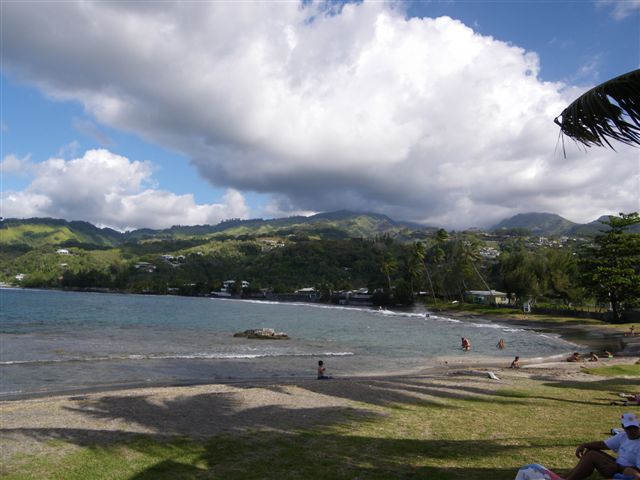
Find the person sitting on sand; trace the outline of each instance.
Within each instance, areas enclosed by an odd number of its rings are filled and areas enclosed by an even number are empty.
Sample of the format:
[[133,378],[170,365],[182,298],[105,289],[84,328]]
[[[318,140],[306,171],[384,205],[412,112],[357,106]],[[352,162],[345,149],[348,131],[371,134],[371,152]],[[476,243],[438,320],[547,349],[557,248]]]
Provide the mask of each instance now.
[[603,350],[603,355],[607,357],[608,359],[612,359],[613,358],[613,354],[609,351],[607,350]]
[[575,352],[565,360],[568,362],[577,362],[582,361],[582,357],[580,356],[579,352]]
[[462,349],[465,351],[470,351],[471,349],[471,343],[466,337],[462,337],[461,344]]
[[497,344],[497,348],[502,349],[506,348],[505,347],[505,341],[502,337]]
[[520,363],[519,356],[515,356],[515,357],[510,366],[510,368],[515,369],[521,368],[520,367]]
[[599,357],[593,352],[590,352],[589,355],[589,361],[592,362],[599,361]]
[[[610,478],[617,474],[621,474],[631,467],[637,467],[638,456],[640,455],[640,424],[637,416],[633,413],[625,413],[620,417],[623,431],[603,441],[584,443],[578,446],[576,450],[576,455],[579,459],[578,463],[565,478],[569,480],[583,480],[589,478],[595,469],[606,478]],[[617,459],[601,450],[611,450],[618,453]]]
[[326,375],[325,374],[326,368],[324,367],[324,363],[321,359],[318,363],[317,375],[317,379],[331,379],[331,377]]

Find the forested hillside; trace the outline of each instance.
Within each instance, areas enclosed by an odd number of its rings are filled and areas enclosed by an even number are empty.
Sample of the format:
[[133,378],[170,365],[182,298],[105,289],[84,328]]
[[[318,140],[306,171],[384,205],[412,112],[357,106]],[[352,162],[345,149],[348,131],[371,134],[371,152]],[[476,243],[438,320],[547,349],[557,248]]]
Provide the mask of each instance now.
[[[608,245],[615,245],[615,252],[628,252],[616,260],[610,276],[640,285],[640,235],[630,231],[640,223],[635,213],[622,217],[623,227],[619,227],[614,216],[598,229],[609,232],[588,238],[532,235],[520,219],[492,233],[475,231],[459,232],[430,228],[413,228],[380,215],[338,213],[276,220],[227,221],[215,226],[175,227],[161,231],[145,230],[124,233],[98,228],[87,223],[47,219],[5,220],[1,227],[0,280],[5,284],[29,287],[95,289],[140,293],[202,295],[221,290],[225,281],[234,280],[237,286],[230,294],[251,296],[290,293],[303,288],[314,288],[317,296],[328,298],[334,292],[359,290],[370,292],[372,301],[382,304],[410,304],[418,297],[433,303],[463,300],[469,290],[497,290],[507,293],[510,304],[543,303],[559,306],[604,304],[614,290],[600,288],[609,280],[599,277],[595,282],[589,266],[605,262]],[[640,292],[627,295],[615,291],[622,299],[621,310],[640,304]],[[249,286],[241,287],[242,281],[249,282]]]

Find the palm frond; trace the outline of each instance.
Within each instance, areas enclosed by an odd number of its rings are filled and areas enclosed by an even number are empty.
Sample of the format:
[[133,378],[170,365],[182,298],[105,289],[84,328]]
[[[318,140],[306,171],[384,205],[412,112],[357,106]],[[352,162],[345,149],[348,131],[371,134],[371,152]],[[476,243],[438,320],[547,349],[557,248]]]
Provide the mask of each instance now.
[[596,146],[607,146],[614,149],[609,140],[613,139],[628,145],[640,145],[640,68],[609,80],[589,90],[569,105],[554,121],[561,129],[561,134],[566,135],[587,147]]

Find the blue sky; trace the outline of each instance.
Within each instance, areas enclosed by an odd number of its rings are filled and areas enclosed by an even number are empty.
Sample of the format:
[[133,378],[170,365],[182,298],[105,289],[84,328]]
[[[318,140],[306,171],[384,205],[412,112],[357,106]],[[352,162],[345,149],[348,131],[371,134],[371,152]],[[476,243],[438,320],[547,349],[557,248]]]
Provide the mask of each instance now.
[[567,160],[559,153],[553,117],[584,89],[640,66],[640,0],[626,1],[521,2],[517,1],[369,2],[334,6],[330,16],[324,3],[201,3],[90,4],[71,2],[2,2],[1,122],[2,215],[6,217],[50,216],[91,222],[121,229],[218,222],[226,218],[283,216],[344,208],[377,211],[393,217],[454,228],[489,225],[516,213],[547,210],[577,221],[590,221],[605,213],[639,209],[640,163],[637,149],[621,146],[616,151],[570,148]]

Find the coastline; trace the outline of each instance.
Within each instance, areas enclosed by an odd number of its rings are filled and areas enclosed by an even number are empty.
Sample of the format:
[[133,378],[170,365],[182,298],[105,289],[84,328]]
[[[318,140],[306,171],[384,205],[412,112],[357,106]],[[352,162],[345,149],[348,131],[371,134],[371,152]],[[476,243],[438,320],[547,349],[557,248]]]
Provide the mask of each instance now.
[[[440,391],[448,396],[464,398],[468,394],[498,394],[506,388],[525,388],[531,382],[552,382],[559,385],[571,385],[578,381],[592,383],[604,378],[582,372],[589,363],[545,362],[526,364],[518,370],[508,369],[501,360],[501,366],[482,363],[448,364],[426,372],[409,374],[335,378],[326,381],[313,378],[244,380],[235,382],[193,385],[151,386],[133,386],[96,391],[79,391],[10,400],[0,399],[0,448],[6,461],[10,462],[27,452],[57,452],[94,445],[108,445],[119,442],[130,442],[143,435],[164,442],[176,438],[207,439],[217,435],[243,435],[258,431],[297,431],[350,420],[388,415],[385,411],[389,404],[419,401],[424,393],[438,396]],[[639,359],[628,356],[600,361],[597,366],[633,364]],[[609,400],[604,399],[601,404],[608,405]]]
[[[578,345],[567,345],[567,352],[550,356],[524,356],[515,349],[511,350],[509,345],[501,354],[494,348],[495,341],[490,346],[494,353],[486,354],[486,343],[482,356],[472,352],[468,354],[419,358],[420,361],[403,371],[389,367],[378,369],[381,364],[375,364],[372,369],[349,369],[349,375],[341,376],[337,368],[337,377],[358,380],[370,378],[399,377],[414,375],[427,375],[459,369],[489,368],[499,369],[509,365],[514,355],[520,355],[523,365],[534,364],[547,364],[562,361],[574,348],[584,354],[592,350],[599,352],[605,348],[615,353],[616,357],[640,354],[640,337],[626,337],[618,330],[597,325],[567,324],[513,317],[497,316],[461,311],[444,311],[433,313],[465,322],[495,323],[507,327],[515,327],[541,332],[547,332]],[[16,391],[0,394],[0,401],[12,401],[24,399],[106,392],[128,389],[184,387],[212,384],[235,385],[248,385],[276,383],[289,384],[312,379],[305,369],[301,374],[263,376],[259,378],[248,377],[231,377],[223,378],[206,376],[157,381],[142,381],[110,383],[85,386],[81,385],[56,388],[44,391]],[[418,308],[407,312],[413,316],[422,314]],[[404,313],[408,311],[400,309],[389,313]],[[288,305],[292,302],[276,302]],[[350,308],[343,306],[335,306],[339,308]]]
[[[537,459],[557,471],[567,470],[573,462],[574,442],[591,438],[596,431],[609,431],[622,410],[620,393],[637,391],[638,377],[606,377],[585,373],[584,368],[637,364],[640,355],[625,354],[597,362],[565,362],[558,356],[524,359],[521,369],[510,369],[504,357],[441,357],[428,361],[420,372],[335,377],[325,381],[313,377],[244,379],[202,383],[112,385],[61,392],[48,392],[0,398],[0,451],[3,457],[0,473],[8,478],[274,478],[475,478],[510,479],[520,466]],[[482,320],[514,325],[505,319],[482,316]],[[495,457],[499,467],[483,464],[486,455]],[[583,334],[599,335],[599,328],[579,328]],[[518,322],[519,327],[538,328],[536,324]],[[598,424],[583,422],[584,418],[597,418]],[[468,320],[478,321],[478,316],[467,316]],[[609,338],[617,338],[608,328]]]
[[[148,382],[143,381],[62,388],[41,391],[11,392],[0,394],[0,402],[10,402],[51,397],[74,396],[92,394],[103,394],[127,390],[142,390],[150,388],[182,388],[212,385],[240,386],[279,385],[293,385],[297,383],[315,380],[314,375],[302,376],[293,376],[282,375],[267,377],[250,377],[226,378]],[[479,356],[472,353],[467,356],[450,356],[426,357],[419,367],[407,370],[388,370],[370,371],[355,375],[334,375],[335,380],[364,381],[368,379],[399,378],[445,374],[458,370],[490,369],[499,370],[509,366],[512,357],[487,355]],[[607,345],[620,336],[608,329],[586,325],[568,327],[520,319],[476,314],[469,312],[438,312],[456,320],[474,322],[479,320],[543,332],[547,332],[579,345],[582,339],[592,337],[602,345]],[[570,350],[566,354],[532,357],[520,357],[524,367],[530,364],[540,365],[563,362]],[[636,351],[623,352],[622,356],[640,355],[640,348]],[[576,348],[583,353],[587,353],[584,348]],[[292,302],[282,302],[288,304]]]
[[[515,326],[540,332],[558,335],[565,340],[588,348],[598,353],[606,349],[619,356],[640,356],[640,335],[629,337],[618,331],[605,326],[575,323],[569,324],[559,324],[536,319],[488,315],[462,311],[445,311],[439,313],[461,320],[476,320],[480,319],[495,323],[499,323],[504,325]],[[580,353],[589,353],[584,351]]]
[[[522,315],[512,316],[493,315],[484,313],[481,314],[471,311],[445,309],[440,311],[429,311],[435,314],[447,316],[459,320],[483,320],[493,323],[498,323],[510,326],[515,326],[530,330],[557,335],[566,341],[587,347],[594,351],[608,350],[619,355],[640,355],[640,335],[633,337],[627,337],[618,331],[602,326],[579,323],[566,324],[550,322],[531,318],[527,318]],[[357,304],[349,305],[337,305],[329,303],[305,300],[308,296],[298,295],[295,299],[278,297],[271,298],[261,297],[244,298],[240,297],[226,297],[222,298],[238,301],[274,303],[282,304],[321,305],[328,307],[349,308],[357,309],[367,307],[374,309],[372,305]],[[95,289],[57,289],[53,288],[31,289],[6,285],[0,285],[0,290],[5,289],[55,291],[81,293],[101,293],[150,296],[146,294],[136,294],[122,291]],[[197,296],[192,298],[220,298],[213,295]],[[413,311],[409,308],[399,308],[398,312]]]
[[[66,397],[70,399],[87,396],[104,396],[126,392],[138,392],[150,390],[162,390],[204,388],[216,385],[232,388],[258,388],[274,386],[287,386],[314,383],[318,380],[313,375],[292,377],[286,376],[200,380],[192,380],[161,382],[135,382],[64,388],[43,391],[13,392],[0,395],[0,411],[5,404],[34,400],[43,400]],[[503,357],[472,357],[445,356],[426,359],[423,366],[415,370],[370,372],[360,375],[333,375],[332,380],[336,382],[364,382],[372,380],[381,381],[392,379],[427,378],[454,375],[464,372],[485,376],[488,372],[513,371],[509,368],[510,360]],[[628,354],[609,359],[605,359],[597,365],[586,362],[569,363],[565,361],[565,355],[557,355],[521,359],[521,371],[552,369],[558,369],[563,372],[569,370],[577,370],[589,366],[610,365],[632,363],[640,358],[640,354]]]

